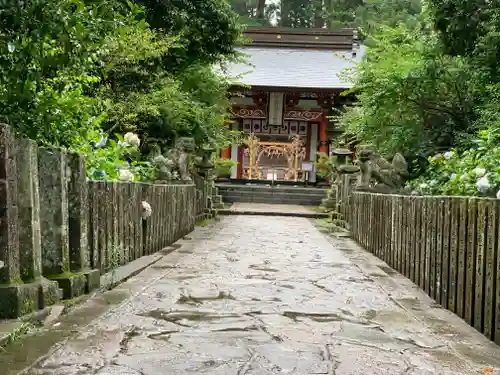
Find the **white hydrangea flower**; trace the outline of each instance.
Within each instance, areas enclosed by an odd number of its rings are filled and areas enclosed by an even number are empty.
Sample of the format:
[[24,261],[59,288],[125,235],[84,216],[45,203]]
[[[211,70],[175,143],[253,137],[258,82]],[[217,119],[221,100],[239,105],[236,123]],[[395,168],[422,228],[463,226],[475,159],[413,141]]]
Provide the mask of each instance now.
[[486,169],[481,167],[475,167],[473,171],[477,177],[483,177],[486,173]]
[[479,192],[484,193],[488,191],[488,190],[491,186],[489,180],[487,176],[484,176],[477,180],[476,185]]
[[449,160],[454,156],[454,152],[452,151],[447,151],[449,152],[445,152],[444,155],[445,159]]
[[126,147],[131,146],[126,142],[118,141],[118,146]]
[[454,173],[450,175],[450,180],[452,180],[456,179],[457,175],[458,174]]
[[131,171],[127,169],[120,169],[119,172],[119,180],[122,181],[133,181],[134,177]]
[[442,158],[443,156],[443,155],[439,153],[435,155],[431,158],[434,160],[438,160]]
[[139,147],[140,145],[140,140],[137,134],[130,132],[129,132],[124,135],[124,141],[130,145],[134,147]]
[[428,188],[429,185],[427,183],[423,183],[419,185],[420,190],[421,189],[425,189]]
[[146,201],[142,201],[142,218],[145,219],[151,216],[152,214],[152,209],[150,204]]

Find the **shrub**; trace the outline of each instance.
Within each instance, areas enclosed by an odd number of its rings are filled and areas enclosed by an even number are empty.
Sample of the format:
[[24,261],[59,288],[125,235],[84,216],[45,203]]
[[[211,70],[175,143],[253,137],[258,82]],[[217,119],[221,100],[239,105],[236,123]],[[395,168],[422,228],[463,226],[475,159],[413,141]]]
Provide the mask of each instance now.
[[429,158],[429,166],[424,174],[408,184],[416,193],[425,194],[487,196],[494,197],[499,195],[500,183],[500,142],[500,131],[496,129],[490,129],[479,132],[479,137],[475,140],[476,146],[462,152],[452,150]]

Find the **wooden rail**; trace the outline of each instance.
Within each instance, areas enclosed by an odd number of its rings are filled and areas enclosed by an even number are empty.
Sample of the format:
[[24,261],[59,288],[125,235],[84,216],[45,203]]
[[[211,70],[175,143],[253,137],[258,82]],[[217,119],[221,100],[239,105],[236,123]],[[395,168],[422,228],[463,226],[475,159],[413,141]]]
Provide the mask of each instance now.
[[367,193],[354,193],[349,200],[348,219],[354,239],[393,268],[416,283],[441,305],[455,313],[489,338],[500,344],[500,311],[498,307],[500,302],[500,200],[465,197],[421,197],[390,195]]

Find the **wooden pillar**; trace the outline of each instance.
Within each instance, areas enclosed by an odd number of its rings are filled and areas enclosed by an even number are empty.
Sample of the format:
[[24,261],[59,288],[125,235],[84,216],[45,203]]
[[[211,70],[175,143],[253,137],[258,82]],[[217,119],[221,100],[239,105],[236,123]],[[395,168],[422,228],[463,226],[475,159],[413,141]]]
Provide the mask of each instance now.
[[231,158],[231,147],[226,147],[228,148],[223,149],[221,153],[221,159],[227,160]]
[[328,155],[328,119],[326,113],[323,113],[320,124],[319,125],[319,151]]
[[[231,146],[228,147],[222,150],[221,155],[221,159],[226,160],[231,159]],[[227,122],[225,124],[230,130],[231,128],[231,123]]]

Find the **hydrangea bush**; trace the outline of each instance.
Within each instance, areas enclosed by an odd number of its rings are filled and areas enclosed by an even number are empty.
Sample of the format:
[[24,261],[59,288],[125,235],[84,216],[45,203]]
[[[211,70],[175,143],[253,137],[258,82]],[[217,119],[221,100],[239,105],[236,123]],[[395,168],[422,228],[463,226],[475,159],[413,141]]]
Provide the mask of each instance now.
[[116,134],[116,140],[108,139],[105,135],[101,135],[99,141],[96,142],[92,150],[87,156],[87,178],[94,180],[116,180],[125,182],[140,181],[154,181],[157,175],[157,171],[154,165],[149,162],[139,161],[133,160],[139,158],[140,154],[139,147],[141,143],[137,134],[129,132],[122,136]]
[[463,152],[452,150],[429,158],[429,165],[425,173],[418,178],[409,182],[408,186],[417,194],[457,195],[466,196],[487,196],[500,198],[500,146],[495,131],[487,130],[479,132],[479,138],[474,142],[478,145]]

